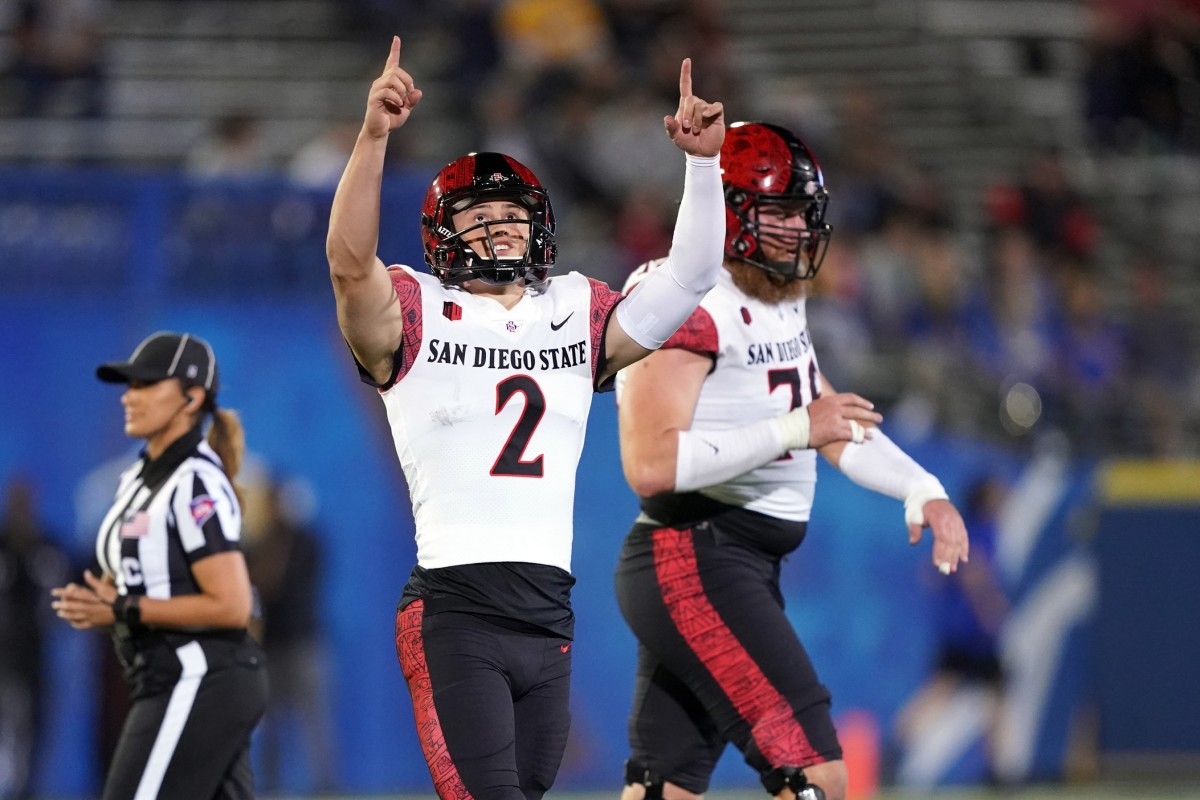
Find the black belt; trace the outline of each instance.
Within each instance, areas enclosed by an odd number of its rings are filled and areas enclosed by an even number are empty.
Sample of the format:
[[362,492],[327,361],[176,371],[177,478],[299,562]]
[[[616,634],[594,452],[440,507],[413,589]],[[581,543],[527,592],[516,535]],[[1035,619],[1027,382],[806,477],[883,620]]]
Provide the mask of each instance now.
[[136,672],[145,661],[140,656],[154,650],[173,650],[191,641],[227,642],[233,644],[241,642],[247,638],[247,629],[199,629],[195,630],[167,629],[141,625],[132,626],[122,623],[113,624],[111,632],[118,658],[128,673]]

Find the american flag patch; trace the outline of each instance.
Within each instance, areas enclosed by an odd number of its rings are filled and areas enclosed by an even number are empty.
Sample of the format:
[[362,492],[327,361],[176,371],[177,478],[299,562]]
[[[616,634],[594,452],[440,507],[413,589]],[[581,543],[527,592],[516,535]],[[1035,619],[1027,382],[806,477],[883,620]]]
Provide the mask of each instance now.
[[448,319],[452,321],[456,321],[461,319],[462,311],[461,307],[457,304],[446,300],[443,305],[443,315]]
[[201,527],[215,514],[216,508],[216,504],[213,498],[207,495],[202,495],[193,498],[190,504],[190,510],[193,518],[197,526]]
[[149,517],[147,512],[143,511],[138,511],[131,517],[127,518],[122,522],[119,533],[121,538],[141,538],[147,535],[149,526]]

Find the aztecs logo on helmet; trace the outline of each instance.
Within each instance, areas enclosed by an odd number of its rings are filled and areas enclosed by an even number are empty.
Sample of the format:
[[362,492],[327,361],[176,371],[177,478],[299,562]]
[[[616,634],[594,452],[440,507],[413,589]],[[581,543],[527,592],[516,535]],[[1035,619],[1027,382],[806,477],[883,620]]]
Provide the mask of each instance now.
[[[824,256],[832,230],[825,220],[828,198],[819,164],[813,154],[801,140],[785,128],[761,122],[737,122],[728,127],[721,152],[722,178],[726,207],[725,257],[751,264],[791,280],[815,277]],[[804,227],[782,223],[784,217],[803,217]],[[768,254],[764,241],[770,245]]]
[[[554,215],[548,194],[532,171],[518,161],[504,154],[484,152],[465,155],[442,168],[430,184],[422,205],[421,230],[426,262],[434,275],[446,284],[458,284],[475,278],[496,285],[511,283],[523,278],[532,282],[544,280],[557,255]],[[476,204],[495,200],[512,201],[529,211],[529,219],[484,221],[460,230],[455,229],[453,215]],[[527,224],[525,253],[512,258],[496,257],[491,226]],[[482,232],[488,256],[477,252],[466,240],[466,234]]]

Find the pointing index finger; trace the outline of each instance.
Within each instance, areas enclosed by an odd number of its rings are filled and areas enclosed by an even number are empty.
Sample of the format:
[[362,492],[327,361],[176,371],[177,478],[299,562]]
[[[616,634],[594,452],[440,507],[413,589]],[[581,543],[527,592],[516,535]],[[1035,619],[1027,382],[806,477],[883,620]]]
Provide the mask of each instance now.
[[391,44],[389,55],[384,69],[391,69],[399,66],[399,55],[401,43],[398,35],[394,35]]
[[692,92],[691,62],[690,58],[685,58],[682,63],[680,77],[680,97],[686,97],[691,96]]

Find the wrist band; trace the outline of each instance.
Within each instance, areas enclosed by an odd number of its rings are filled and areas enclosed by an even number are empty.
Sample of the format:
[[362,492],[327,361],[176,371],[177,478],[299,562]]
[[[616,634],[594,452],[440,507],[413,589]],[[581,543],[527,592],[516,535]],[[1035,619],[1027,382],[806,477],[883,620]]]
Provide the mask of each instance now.
[[113,600],[112,607],[115,621],[130,626],[140,625],[140,595],[120,594]]
[[942,484],[933,475],[929,475],[912,489],[904,501],[906,523],[924,526],[926,521],[923,509],[925,504],[932,500],[949,500],[948,496]]
[[807,406],[801,406],[774,419],[777,424],[783,436],[787,449],[808,449],[810,441],[810,428],[811,420]]

